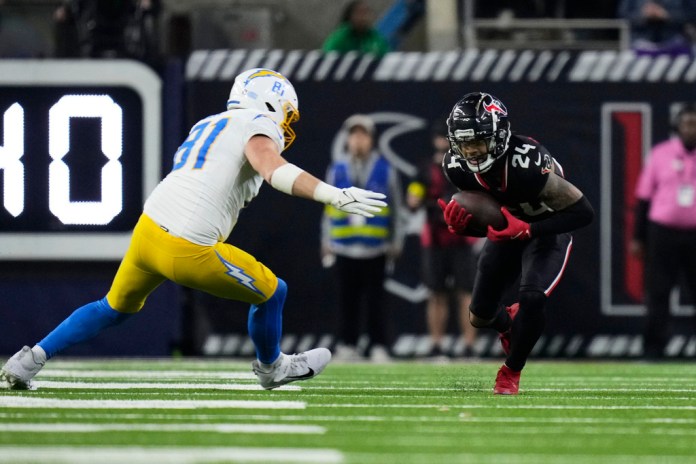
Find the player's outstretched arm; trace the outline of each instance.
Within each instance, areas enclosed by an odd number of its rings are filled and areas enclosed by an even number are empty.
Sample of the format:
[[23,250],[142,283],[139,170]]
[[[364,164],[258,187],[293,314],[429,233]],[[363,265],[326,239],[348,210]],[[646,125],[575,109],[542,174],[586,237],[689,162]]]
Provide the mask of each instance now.
[[277,145],[269,137],[258,135],[251,138],[245,148],[245,154],[251,165],[266,181],[278,190],[287,194],[314,200],[325,204],[329,204],[345,212],[371,217],[382,209],[386,204],[383,200],[386,195],[354,187],[342,189],[327,184],[293,164],[289,163],[280,155]]

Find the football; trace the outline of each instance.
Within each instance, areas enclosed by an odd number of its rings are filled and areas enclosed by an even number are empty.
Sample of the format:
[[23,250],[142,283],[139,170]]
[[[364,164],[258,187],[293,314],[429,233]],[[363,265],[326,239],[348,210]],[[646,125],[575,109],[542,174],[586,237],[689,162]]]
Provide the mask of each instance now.
[[452,196],[451,198],[473,215],[467,227],[467,235],[481,237],[486,236],[488,224],[495,229],[500,230],[506,226],[507,222],[504,216],[500,210],[501,206],[492,196],[484,192],[478,191],[460,191]]

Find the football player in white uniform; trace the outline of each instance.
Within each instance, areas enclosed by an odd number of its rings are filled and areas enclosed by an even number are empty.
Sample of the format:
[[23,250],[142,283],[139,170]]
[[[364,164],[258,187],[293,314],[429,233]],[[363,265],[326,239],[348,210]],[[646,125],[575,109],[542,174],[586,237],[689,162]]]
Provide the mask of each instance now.
[[386,205],[383,194],[352,187],[340,189],[325,183],[284,159],[280,153],[294,141],[295,134],[290,125],[299,118],[298,99],[292,84],[276,71],[258,68],[245,71],[235,78],[225,112],[207,117],[195,125],[175,155],[173,169],[155,189],[145,203],[144,211],[135,227],[129,248],[122,261],[109,291],[104,298],[80,307],[34,347],[25,346],[6,363],[0,372],[0,384],[6,388],[23,389],[30,388],[30,382],[48,360],[65,348],[93,337],[106,328],[118,324],[139,311],[150,293],[167,279],[220,297],[251,303],[247,330],[256,347],[257,359],[251,364],[263,388],[271,389],[290,382],[308,379],[322,372],[332,356],[328,349],[319,348],[294,355],[282,354],[280,348],[282,311],[287,291],[287,284],[251,255],[232,245],[224,243],[236,223],[240,210],[256,196],[264,180],[281,192],[329,204],[346,212],[370,217]]

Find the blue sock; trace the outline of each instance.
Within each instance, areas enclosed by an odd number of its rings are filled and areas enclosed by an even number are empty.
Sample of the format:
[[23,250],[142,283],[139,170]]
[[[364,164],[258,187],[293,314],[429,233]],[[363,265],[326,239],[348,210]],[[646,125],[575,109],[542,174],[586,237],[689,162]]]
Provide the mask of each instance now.
[[248,325],[248,330],[251,338],[256,348],[257,357],[263,364],[271,364],[277,359],[280,353],[280,342],[282,331],[282,312],[287,293],[287,285],[282,279],[278,279],[278,286],[274,294],[265,302],[259,305],[252,305],[249,312]]
[[85,305],[76,310],[41,341],[37,343],[46,353],[48,360],[64,349],[93,337],[106,328],[116,325],[133,315],[132,313],[121,313],[111,308],[105,296],[104,298]]

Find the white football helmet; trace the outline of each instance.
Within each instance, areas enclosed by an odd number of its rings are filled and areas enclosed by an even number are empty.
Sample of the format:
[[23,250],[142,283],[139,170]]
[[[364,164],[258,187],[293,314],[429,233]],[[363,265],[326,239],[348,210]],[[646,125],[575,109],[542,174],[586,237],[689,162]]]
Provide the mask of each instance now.
[[298,97],[291,82],[279,73],[270,69],[256,68],[244,71],[236,77],[227,102],[227,109],[242,108],[251,108],[269,113],[268,115],[283,128],[285,143],[285,148],[289,147],[296,137],[294,130],[289,126],[299,119],[299,108]]

